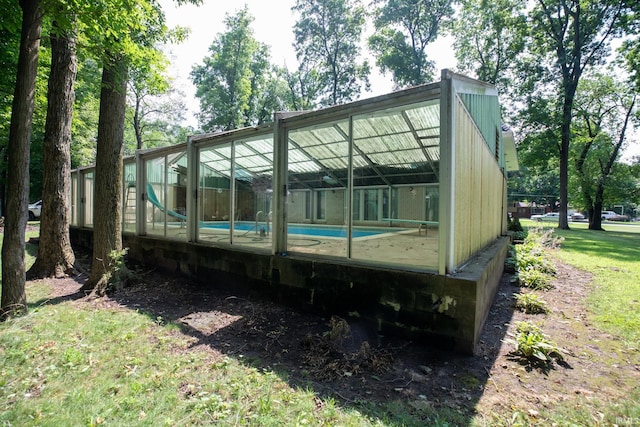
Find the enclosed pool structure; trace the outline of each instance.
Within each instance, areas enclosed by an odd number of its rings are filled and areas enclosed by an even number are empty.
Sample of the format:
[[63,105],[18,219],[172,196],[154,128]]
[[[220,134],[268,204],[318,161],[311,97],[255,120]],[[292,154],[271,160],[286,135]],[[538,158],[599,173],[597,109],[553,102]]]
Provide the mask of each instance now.
[[[122,184],[122,224],[124,244],[133,260],[198,277],[211,285],[255,290],[302,309],[360,318],[382,333],[440,340],[466,352],[473,352],[499,282],[508,248],[506,189],[506,171],[517,168],[513,135],[503,128],[497,92],[493,86],[443,70],[441,81],[369,99],[315,111],[275,113],[273,123],[214,134],[192,135],[185,144],[140,152],[124,161]],[[93,167],[72,171],[72,241],[89,246],[93,221]]]

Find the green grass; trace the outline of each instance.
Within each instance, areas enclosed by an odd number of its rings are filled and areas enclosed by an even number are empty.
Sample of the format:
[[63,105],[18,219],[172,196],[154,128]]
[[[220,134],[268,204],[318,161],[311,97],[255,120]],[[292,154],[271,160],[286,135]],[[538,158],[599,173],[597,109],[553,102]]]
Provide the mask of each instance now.
[[[32,308],[29,315],[15,319],[0,326],[0,346],[3,362],[0,374],[0,425],[127,425],[148,426],[205,425],[212,424],[233,425],[239,422],[256,425],[290,425],[377,424],[357,411],[340,409],[330,400],[324,401],[321,409],[316,408],[315,395],[310,391],[294,389],[272,371],[258,369],[243,364],[241,360],[221,356],[211,361],[204,352],[184,351],[192,342],[173,325],[162,325],[145,315],[127,310],[114,310],[63,303]],[[41,282],[35,288],[48,286]]]
[[[289,425],[399,426],[424,425],[446,426],[467,425],[526,425],[527,415],[518,413],[480,414],[471,419],[455,410],[414,399],[399,399],[384,405],[367,402],[346,403],[321,396],[312,390],[291,386],[284,373],[256,367],[241,357],[218,356],[192,349],[194,338],[182,332],[178,326],[161,322],[142,313],[126,309],[107,309],[97,304],[47,300],[50,289],[47,281],[34,281],[28,287],[29,315],[0,323],[0,425],[41,426],[250,425],[270,426]],[[556,231],[564,238],[558,255],[566,262],[593,273],[594,278],[588,302],[590,317],[599,327],[624,340],[626,350],[637,350],[640,333],[640,226],[637,233],[619,231],[591,232],[574,223],[571,231]],[[573,399],[540,414],[540,420],[559,425],[629,425],[640,418],[640,388],[635,388],[625,399],[614,403],[594,397],[587,400]],[[33,262],[34,248],[28,244],[27,264]],[[602,423],[595,422],[598,413],[605,414]]]
[[[285,373],[257,367],[242,357],[217,356],[191,348],[198,340],[183,332],[178,325],[168,324],[134,310],[106,308],[98,303],[49,300],[50,284],[45,281],[28,282],[27,293],[29,313],[0,324],[0,426],[42,426],[192,426],[196,425],[313,426],[344,426],[431,425],[440,426],[465,424],[469,419],[451,408],[436,409],[427,402],[396,400],[384,405],[363,401],[349,404],[319,395],[315,391],[289,385]],[[33,262],[34,248],[29,245],[28,265]]]
[[[640,226],[604,225],[605,231],[589,231],[586,223],[572,223],[569,230],[555,230],[554,233],[564,238],[558,255],[564,262],[586,271],[591,272],[594,276],[591,290],[587,303],[592,319],[602,329],[626,340],[629,346],[635,349],[640,349]],[[536,226],[531,222],[523,221],[523,225]]]
[[[251,425],[270,426],[293,425],[333,426],[420,425],[429,419],[436,426],[436,419],[446,413],[446,420],[458,420],[455,425],[464,423],[462,416],[453,411],[441,410],[436,413],[432,407],[411,408],[401,403],[393,403],[380,408],[365,402],[360,405],[340,406],[331,398],[322,399],[312,391],[290,386],[282,375],[268,369],[253,367],[241,357],[211,357],[209,353],[188,349],[196,340],[181,332],[178,327],[130,310],[115,310],[89,304],[59,303],[51,301],[40,306],[31,306],[29,314],[0,325],[0,357],[3,361],[0,371],[0,425],[92,426],[101,425],[171,426],[188,425]],[[42,281],[29,285],[29,293],[45,294],[48,285]]]

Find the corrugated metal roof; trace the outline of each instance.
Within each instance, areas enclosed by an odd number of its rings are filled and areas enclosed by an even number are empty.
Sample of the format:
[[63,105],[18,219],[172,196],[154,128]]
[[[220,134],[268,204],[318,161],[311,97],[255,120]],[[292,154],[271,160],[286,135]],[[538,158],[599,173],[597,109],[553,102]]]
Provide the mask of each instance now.
[[[376,182],[394,184],[394,176],[400,176],[402,171],[412,170],[416,171],[420,165],[429,165],[426,171],[422,169],[416,176],[417,182],[437,179],[437,168],[434,162],[439,162],[439,139],[440,113],[439,98],[417,105],[411,105],[354,117],[353,126],[353,168],[369,168],[372,178],[379,178]],[[347,177],[349,136],[347,120],[289,131],[289,173],[328,172]],[[321,177],[298,177],[312,186],[317,185]],[[380,168],[386,168],[383,173]],[[406,182],[406,176],[401,181]]]
[[[439,99],[353,117],[353,170],[367,171],[368,182],[386,184],[405,183],[413,176],[416,182],[437,182],[437,165],[440,158],[439,137],[440,113]],[[343,119],[338,121],[292,130],[288,133],[289,142],[288,161],[289,174],[300,174],[291,180],[311,186],[325,185],[322,180],[323,176],[334,176],[338,185],[344,185],[348,174],[349,140],[349,120]],[[236,178],[248,180],[260,175],[271,173],[273,166],[273,135],[269,133],[253,139],[235,141],[235,165]],[[200,162],[222,176],[230,176],[231,142],[205,148],[200,151]],[[361,172],[359,179],[364,178]]]
[[[266,134],[257,139],[240,141],[236,141],[235,146],[235,177],[238,179],[249,180],[257,176],[268,174],[270,175],[273,168],[273,138],[272,134]],[[200,151],[200,163],[205,167],[210,169],[217,175],[229,177],[231,173],[231,143],[223,144],[205,148]]]

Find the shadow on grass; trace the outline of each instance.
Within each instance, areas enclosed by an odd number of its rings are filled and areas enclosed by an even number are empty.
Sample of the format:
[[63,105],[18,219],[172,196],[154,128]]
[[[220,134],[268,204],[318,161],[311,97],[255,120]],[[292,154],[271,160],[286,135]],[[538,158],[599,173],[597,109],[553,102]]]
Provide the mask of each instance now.
[[[52,298],[41,298],[41,299],[32,301],[28,299],[27,304],[29,311],[44,305],[56,305],[68,301],[80,299],[87,295],[83,292],[78,291],[78,292],[63,295]],[[35,258],[37,257],[38,247],[37,241],[28,241],[25,247],[25,251],[28,256]],[[85,275],[80,274],[70,279],[78,284],[78,290],[86,279]]]
[[[574,251],[579,253],[596,255],[599,257],[610,258],[617,261],[637,262],[640,258],[640,234],[635,234],[613,231],[571,230],[570,241],[563,245],[563,248],[569,252]],[[604,233],[606,238],[598,238],[596,243],[592,233]]]
[[[514,296],[520,288],[511,284],[509,273],[503,276],[474,356],[459,354],[443,349],[451,343],[436,338],[413,341],[379,335],[373,326],[357,318],[330,317],[302,311],[279,304],[257,292],[256,287],[241,283],[229,277],[216,277],[205,283],[163,272],[148,272],[141,275],[141,281],[111,294],[110,298],[121,305],[148,316],[155,322],[177,324],[183,333],[195,339],[188,351],[199,350],[230,357],[248,366],[274,372],[293,388],[312,390],[321,400],[333,400],[343,407],[356,410],[373,420],[378,420],[384,424],[405,426],[470,425],[475,417],[475,407],[489,386],[490,374],[514,311]],[[67,295],[31,302],[30,308],[84,298],[83,292],[74,292]],[[76,281],[79,289],[85,280],[79,276]]]
[[573,228],[570,230],[559,230],[555,229],[554,232],[563,237],[566,240],[562,243],[563,251],[570,253],[586,254],[595,255],[600,258],[610,258],[615,261],[638,262],[640,259],[640,233],[634,232],[617,231],[613,230],[610,224],[603,224],[604,230],[593,230]]
[[25,249],[26,255],[35,258],[37,257],[38,247],[39,246],[35,243],[31,243],[28,241],[25,246]]
[[110,295],[116,302],[145,314],[155,321],[178,324],[185,334],[196,339],[190,348],[213,352],[234,358],[251,367],[275,372],[292,387],[311,390],[322,399],[330,399],[390,425],[470,425],[475,414],[475,407],[489,381],[489,372],[496,358],[514,309],[513,296],[520,289],[509,283],[510,276],[504,274],[475,356],[457,354],[443,349],[448,343],[436,338],[416,342],[378,335],[373,326],[355,318],[328,317],[296,310],[279,304],[234,281],[217,278],[215,287],[185,278],[152,273],[142,284],[129,287]]
[[72,294],[64,295],[51,298],[42,298],[38,300],[32,301],[28,301],[27,304],[29,310],[33,310],[42,306],[47,305],[56,305],[61,304],[65,302],[77,300],[85,297],[87,295],[83,292],[78,291]]

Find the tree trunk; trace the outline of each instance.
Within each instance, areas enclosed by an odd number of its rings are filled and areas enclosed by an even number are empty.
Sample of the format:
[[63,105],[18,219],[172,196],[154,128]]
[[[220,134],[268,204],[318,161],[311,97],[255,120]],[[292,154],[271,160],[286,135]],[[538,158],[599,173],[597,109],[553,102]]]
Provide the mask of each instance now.
[[563,108],[561,131],[561,137],[559,155],[559,196],[560,200],[559,213],[559,229],[569,230],[567,214],[568,214],[568,181],[569,150],[571,137],[571,128],[573,104],[578,80],[573,81],[565,74],[563,85],[564,89]]
[[136,139],[136,146],[138,150],[141,150],[143,146],[141,124],[140,112],[141,106],[141,98],[139,93],[135,92],[135,107],[134,114],[133,123]]
[[22,313],[27,311],[25,287],[25,230],[28,217],[30,142],[33,112],[42,19],[39,0],[21,0],[20,5],[23,12],[21,38],[16,83],[13,100],[8,149],[8,168],[7,199],[2,254],[2,293],[0,305],[0,317],[4,319],[8,316]]
[[601,214],[603,205],[606,183],[609,178],[616,159],[618,158],[619,152],[625,140],[627,127],[631,118],[636,100],[636,96],[635,94],[626,110],[625,119],[616,143],[610,155],[607,163],[602,169],[602,175],[599,180],[596,190],[594,208],[594,215],[593,220],[589,219],[589,229],[598,230],[602,230],[602,221]]
[[48,88],[48,102],[43,151],[44,172],[43,189],[43,202],[40,227],[40,235],[37,260],[27,273],[27,278],[63,277],[74,272],[75,255],[71,246],[69,233],[70,215],[69,203],[70,189],[70,153],[72,116],[74,97],[74,82],[76,74],[75,35],[71,32],[61,33],[54,20],[50,38],[52,59]]
[[122,165],[126,96],[126,86],[128,67],[126,61],[119,57],[115,58],[108,54],[103,69],[98,130],[94,190],[94,206],[93,255],[90,276],[82,289],[86,291],[90,290],[97,295],[104,295],[114,269],[110,257],[112,251],[122,251],[121,223],[122,183]]
[[602,231],[602,221],[601,214],[603,206],[602,197],[596,197],[594,204],[593,202],[593,207],[589,209],[589,223],[588,230],[595,230]]

